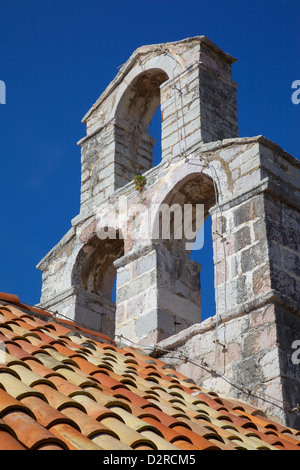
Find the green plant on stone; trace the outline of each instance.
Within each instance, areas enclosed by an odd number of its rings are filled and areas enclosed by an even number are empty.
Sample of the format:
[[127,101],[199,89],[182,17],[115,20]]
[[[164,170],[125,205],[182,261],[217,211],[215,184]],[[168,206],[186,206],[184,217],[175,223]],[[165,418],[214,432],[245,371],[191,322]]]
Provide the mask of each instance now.
[[139,191],[140,192],[142,191],[146,183],[146,177],[142,175],[138,174],[134,176],[135,189]]
[[131,170],[133,176],[133,180],[135,184],[135,189],[140,192],[142,191],[146,183],[146,177],[136,172],[133,168],[131,162],[128,161],[128,165]]

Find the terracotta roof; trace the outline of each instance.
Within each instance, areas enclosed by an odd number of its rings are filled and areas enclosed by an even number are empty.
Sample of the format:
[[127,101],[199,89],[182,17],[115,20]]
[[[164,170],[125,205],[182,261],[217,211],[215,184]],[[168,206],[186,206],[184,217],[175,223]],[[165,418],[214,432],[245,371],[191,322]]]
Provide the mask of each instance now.
[[300,432],[280,425],[267,419],[260,410],[234,400],[221,398],[214,393],[203,389],[162,361],[146,355],[140,350],[127,347],[119,347],[108,337],[79,327],[72,322],[54,318],[47,312],[21,303],[18,297],[0,293],[0,450],[159,450],[174,451],[263,449],[278,450],[300,450]]

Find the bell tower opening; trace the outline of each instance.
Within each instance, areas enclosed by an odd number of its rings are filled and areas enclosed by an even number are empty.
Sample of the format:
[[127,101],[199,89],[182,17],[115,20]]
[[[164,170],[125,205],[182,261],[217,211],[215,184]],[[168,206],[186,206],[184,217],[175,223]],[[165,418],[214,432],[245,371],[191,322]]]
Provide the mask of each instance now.
[[[216,196],[214,184],[212,178],[202,173],[193,173],[182,179],[165,198],[160,207],[154,227],[154,242],[157,246],[158,282],[158,298],[161,302],[160,308],[165,305],[164,298],[168,296],[174,319],[174,327],[168,334],[174,334],[195,323],[199,323],[209,316],[214,316],[216,312],[214,301],[215,295],[213,254],[210,209],[216,204]],[[182,299],[184,299],[186,310],[182,310]]]
[[[116,300],[116,280],[117,272],[113,262],[124,255],[124,241],[119,236],[115,239],[100,239],[95,235],[89,242],[84,245],[77,256],[72,275],[72,284],[77,290],[78,294],[78,298],[84,298],[84,302],[89,305],[89,309],[94,312],[94,324],[98,323],[103,331],[110,336],[114,338],[115,330]],[[76,320],[81,324],[88,323],[85,317],[85,309],[80,308],[80,304],[77,312],[76,310]]]
[[206,293],[201,296],[201,319],[202,321],[209,317],[214,316],[216,312],[215,289],[215,276],[214,271],[213,250],[212,227],[212,218],[210,214],[205,221],[198,234],[189,258],[201,264],[201,292]]
[[161,161],[161,121],[160,98],[160,86],[168,79],[168,75],[163,71],[159,69],[151,69],[137,75],[126,89],[121,98],[116,110],[115,120],[117,143],[117,149],[115,157],[116,161],[116,167],[122,169],[122,180],[119,179],[118,188],[132,180],[134,176],[143,174]]
[[161,139],[162,120],[161,119],[161,105],[159,105],[150,123],[148,132],[150,136],[154,138],[155,142],[153,148],[153,167],[157,166],[161,161],[162,156]]

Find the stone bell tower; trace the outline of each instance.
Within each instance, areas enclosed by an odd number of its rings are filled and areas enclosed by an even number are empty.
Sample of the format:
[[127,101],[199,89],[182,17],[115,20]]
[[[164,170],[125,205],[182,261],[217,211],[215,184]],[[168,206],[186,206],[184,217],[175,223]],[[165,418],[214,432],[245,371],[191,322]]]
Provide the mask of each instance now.
[[[149,208],[159,183],[161,191],[166,185],[161,174],[167,174],[171,162],[182,162],[197,148],[204,143],[238,136],[236,100],[236,85],[231,78],[231,64],[236,60],[203,36],[172,43],[140,47],[135,51],[97,101],[83,118],[88,134],[78,142],[82,152],[81,205],[79,215],[72,220],[72,228],[60,242],[40,263],[38,268],[43,271],[43,283],[41,305],[58,311],[87,325],[113,336],[115,331],[132,330],[131,337],[138,338],[134,333],[136,320],[142,322],[144,328],[143,337],[156,342],[200,320],[200,266],[190,260],[185,251],[173,256],[171,248],[155,241],[151,232],[146,240],[140,240],[130,216],[123,227],[118,227],[115,239],[100,240],[96,230],[99,225],[99,213],[103,208],[113,212],[122,197],[131,206],[142,203]],[[206,215],[215,198],[212,180],[200,174],[198,180],[190,183],[190,189],[182,189],[189,203],[206,203]],[[147,132],[154,113],[161,104],[162,126],[162,160],[158,167],[152,168],[152,151],[155,140]],[[147,183],[143,193],[136,191],[133,182],[133,175],[144,175]],[[111,294],[117,270],[117,306],[111,301]],[[175,292],[172,285],[175,277],[181,287]],[[185,197],[182,193],[179,201],[171,195],[171,199],[182,204]],[[123,285],[130,273],[131,278],[126,290]],[[164,279],[167,265],[170,272],[168,281]],[[138,308],[149,320],[140,319],[141,312],[137,315]],[[137,293],[143,295],[137,302],[133,299]],[[172,304],[165,306],[167,297]]]
[[[194,358],[193,363],[174,360],[174,365],[199,384],[230,396],[237,396],[266,410],[274,417],[295,427],[297,418],[292,409],[300,402],[300,382],[298,366],[293,361],[293,344],[300,339],[300,272],[299,268],[300,204],[299,161],[263,136],[238,138],[236,83],[232,80],[231,67],[236,60],[202,35],[176,42],[141,47],[134,52],[83,119],[87,135],[80,140],[82,167],[80,212],[73,220],[69,231],[37,266],[43,273],[41,306],[58,312],[84,325],[125,341],[154,346],[170,361],[174,355]],[[175,215],[169,211],[170,236],[165,238],[156,229],[163,207],[183,209],[186,205],[202,205],[204,221],[211,214],[213,226],[216,313],[201,323],[201,301],[200,276],[201,266],[190,259],[188,236],[175,237]],[[155,168],[152,164],[153,139],[148,133],[148,127],[159,104],[162,117],[162,160]],[[111,301],[115,277],[117,284],[116,302]],[[197,213],[193,209],[191,225],[197,224]],[[134,176],[139,177],[143,185],[137,186]],[[195,360],[203,367],[195,367]]]

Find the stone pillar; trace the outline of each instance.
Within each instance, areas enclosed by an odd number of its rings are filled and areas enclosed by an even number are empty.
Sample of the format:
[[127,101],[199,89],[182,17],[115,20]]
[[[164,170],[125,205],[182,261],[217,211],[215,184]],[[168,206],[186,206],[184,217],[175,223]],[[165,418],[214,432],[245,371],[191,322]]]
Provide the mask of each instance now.
[[202,266],[186,257],[174,256],[168,249],[158,243],[144,247],[130,256],[121,258],[114,263],[118,270],[117,279],[117,301],[116,324],[116,335],[122,335],[125,339],[144,344],[154,344],[163,339],[177,333],[201,320],[200,270]]
[[92,198],[96,196],[98,204],[106,199],[110,196],[119,188],[124,186],[132,180],[136,174],[142,174],[152,167],[152,151],[155,139],[142,130],[119,118],[116,118],[109,122],[100,130],[96,134],[83,139],[78,143],[82,148],[82,154],[81,161],[82,165],[81,188],[81,205],[89,203]]
[[232,80],[231,71],[231,64],[236,60],[211,46],[213,45],[204,41],[199,43],[199,61],[193,63],[179,75],[173,76],[161,85],[162,137],[162,158],[172,157],[179,154],[187,157],[187,150],[191,150],[193,146],[202,143],[238,137],[237,103],[236,98],[236,83]]
[[114,127],[113,122],[108,122],[98,131],[80,140],[78,144],[81,146],[81,206],[89,204],[93,197],[97,196],[98,200],[103,201],[113,193],[115,188],[115,167],[113,155],[115,150]]
[[74,286],[61,292],[56,296],[52,296],[49,300],[42,302],[43,308],[57,314],[57,318],[61,317],[69,319],[75,322],[79,325],[97,331],[105,332],[109,337],[113,338],[115,333],[115,303],[109,299],[101,295],[93,293],[79,287]]
[[212,209],[214,225],[215,250],[214,254],[217,271],[217,295],[219,299],[219,313],[221,314],[239,305],[242,306],[272,291],[287,304],[296,306],[300,302],[299,277],[299,214],[300,194],[298,162],[282,152],[272,151],[269,146],[259,143],[252,151],[252,157],[246,152],[239,155],[239,163],[240,171],[246,171],[240,179],[248,190],[237,192],[237,196]]
[[217,207],[212,210],[214,247],[215,277],[217,305],[219,316],[232,309],[245,304],[271,288],[269,276],[269,264],[268,243],[265,231],[264,195],[258,191],[251,197],[247,195],[239,197],[220,207],[222,211],[222,217]]

